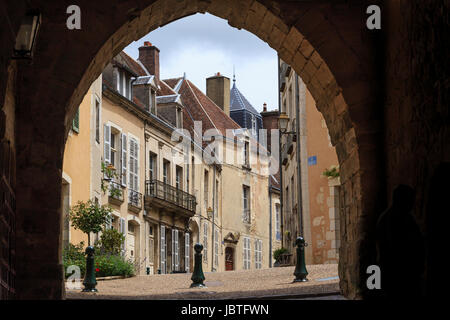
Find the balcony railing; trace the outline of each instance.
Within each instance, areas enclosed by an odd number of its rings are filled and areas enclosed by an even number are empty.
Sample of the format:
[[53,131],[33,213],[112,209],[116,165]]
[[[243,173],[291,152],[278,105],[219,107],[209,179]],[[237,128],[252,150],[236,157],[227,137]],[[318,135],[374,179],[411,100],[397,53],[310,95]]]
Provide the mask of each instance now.
[[109,183],[109,199],[114,201],[115,200],[119,202],[123,202],[124,201],[123,192],[123,187],[119,184],[111,180]]
[[177,206],[190,211],[195,211],[196,204],[196,200],[195,196],[174,187],[161,181],[157,180],[146,181],[146,188],[145,195],[151,197],[166,201]]
[[142,207],[142,194],[136,191],[129,189],[128,192],[128,205],[138,209],[141,209]]

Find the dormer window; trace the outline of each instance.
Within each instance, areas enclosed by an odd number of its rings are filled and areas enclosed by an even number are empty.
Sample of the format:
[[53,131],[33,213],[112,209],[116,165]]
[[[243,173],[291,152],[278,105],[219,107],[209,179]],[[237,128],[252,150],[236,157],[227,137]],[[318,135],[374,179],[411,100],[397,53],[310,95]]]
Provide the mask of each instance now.
[[182,109],[178,107],[176,109],[176,127],[178,128],[182,128]]
[[127,72],[121,69],[118,69],[117,76],[117,91],[122,95],[128,99],[131,100],[131,75]]
[[150,90],[149,105],[149,112],[155,115],[157,114],[156,111],[156,92],[154,90]]

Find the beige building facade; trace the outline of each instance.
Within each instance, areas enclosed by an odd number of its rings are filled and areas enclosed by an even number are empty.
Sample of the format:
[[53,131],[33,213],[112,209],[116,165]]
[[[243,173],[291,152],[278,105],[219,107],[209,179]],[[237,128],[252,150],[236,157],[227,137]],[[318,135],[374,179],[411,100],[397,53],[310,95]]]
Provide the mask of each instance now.
[[[63,203],[67,212],[76,202],[91,199],[112,208],[112,221],[108,228],[114,228],[125,235],[122,254],[134,263],[137,274],[193,272],[193,245],[198,242],[204,245],[203,256],[203,271],[219,271],[264,268],[271,266],[271,237],[275,240],[275,213],[270,224],[270,213],[276,211],[278,200],[270,201],[266,159],[259,159],[250,134],[241,128],[218,106],[206,95],[185,78],[163,80],[159,78],[159,50],[147,42],[140,49],[137,61],[122,52],[107,65],[102,75],[93,85],[80,106],[77,132],[71,132],[66,145],[63,176],[70,188],[63,187]],[[219,135],[226,138],[229,129],[242,143],[231,146],[238,162],[212,162],[203,157],[210,149],[203,137],[207,129],[216,129]],[[87,240],[86,236],[68,224],[65,231],[66,240],[74,244]],[[113,168],[116,175],[108,177],[102,171],[102,166]],[[223,144],[224,155],[231,152],[225,138]],[[196,124],[200,123],[204,128],[196,131]],[[99,235],[94,235],[90,238],[98,241]],[[184,140],[173,139],[174,134]]]
[[290,134],[283,134],[280,138],[282,166],[283,245],[293,254],[292,258],[295,258],[295,251],[292,244],[298,236],[302,235],[309,245],[305,251],[307,264],[337,263],[339,258],[339,190],[338,161],[335,149],[331,143],[326,124],[323,117],[316,107],[314,99],[301,79],[290,66],[281,61],[280,66],[280,109],[290,118],[287,130]]

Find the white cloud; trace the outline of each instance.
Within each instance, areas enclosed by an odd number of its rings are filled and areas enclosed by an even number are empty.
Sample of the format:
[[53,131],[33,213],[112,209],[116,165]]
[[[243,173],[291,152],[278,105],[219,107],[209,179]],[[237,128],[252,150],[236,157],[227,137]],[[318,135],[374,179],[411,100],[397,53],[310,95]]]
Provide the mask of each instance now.
[[254,35],[244,30],[239,30],[228,25],[227,21],[208,14],[197,14],[177,21],[155,30],[127,47],[125,51],[135,59],[138,55],[138,47],[142,45],[144,41],[150,41],[160,49],[160,68],[162,78],[182,77],[185,71],[188,78],[205,93],[206,87],[206,78],[211,76],[218,72],[233,79],[233,64],[236,70],[236,84],[240,90],[257,110],[262,111],[263,102],[267,102],[269,111],[278,108],[278,101],[277,88],[278,84],[277,73],[277,53],[265,43]]

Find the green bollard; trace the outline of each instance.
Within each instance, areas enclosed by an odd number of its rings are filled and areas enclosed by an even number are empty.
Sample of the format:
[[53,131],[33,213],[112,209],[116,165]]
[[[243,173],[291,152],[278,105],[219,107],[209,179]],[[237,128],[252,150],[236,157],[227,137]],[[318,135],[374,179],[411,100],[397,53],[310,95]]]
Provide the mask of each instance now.
[[84,292],[97,292],[99,291],[95,288],[97,284],[97,283],[95,275],[94,254],[95,249],[91,246],[88,246],[85,251],[87,255],[86,260],[86,272],[83,284],[85,288],[81,291]]
[[304,248],[308,245],[305,241],[303,237],[298,237],[295,242],[295,244],[297,247],[297,256],[296,267],[294,273],[295,277],[296,277],[293,282],[305,282],[309,280],[306,277],[308,274],[305,263],[305,257]]
[[201,251],[203,250],[203,245],[199,243],[196,243],[194,247],[195,252],[194,269],[191,279],[193,282],[190,287],[192,288],[195,287],[201,288],[206,287],[203,282],[205,279],[202,268],[202,255]]

